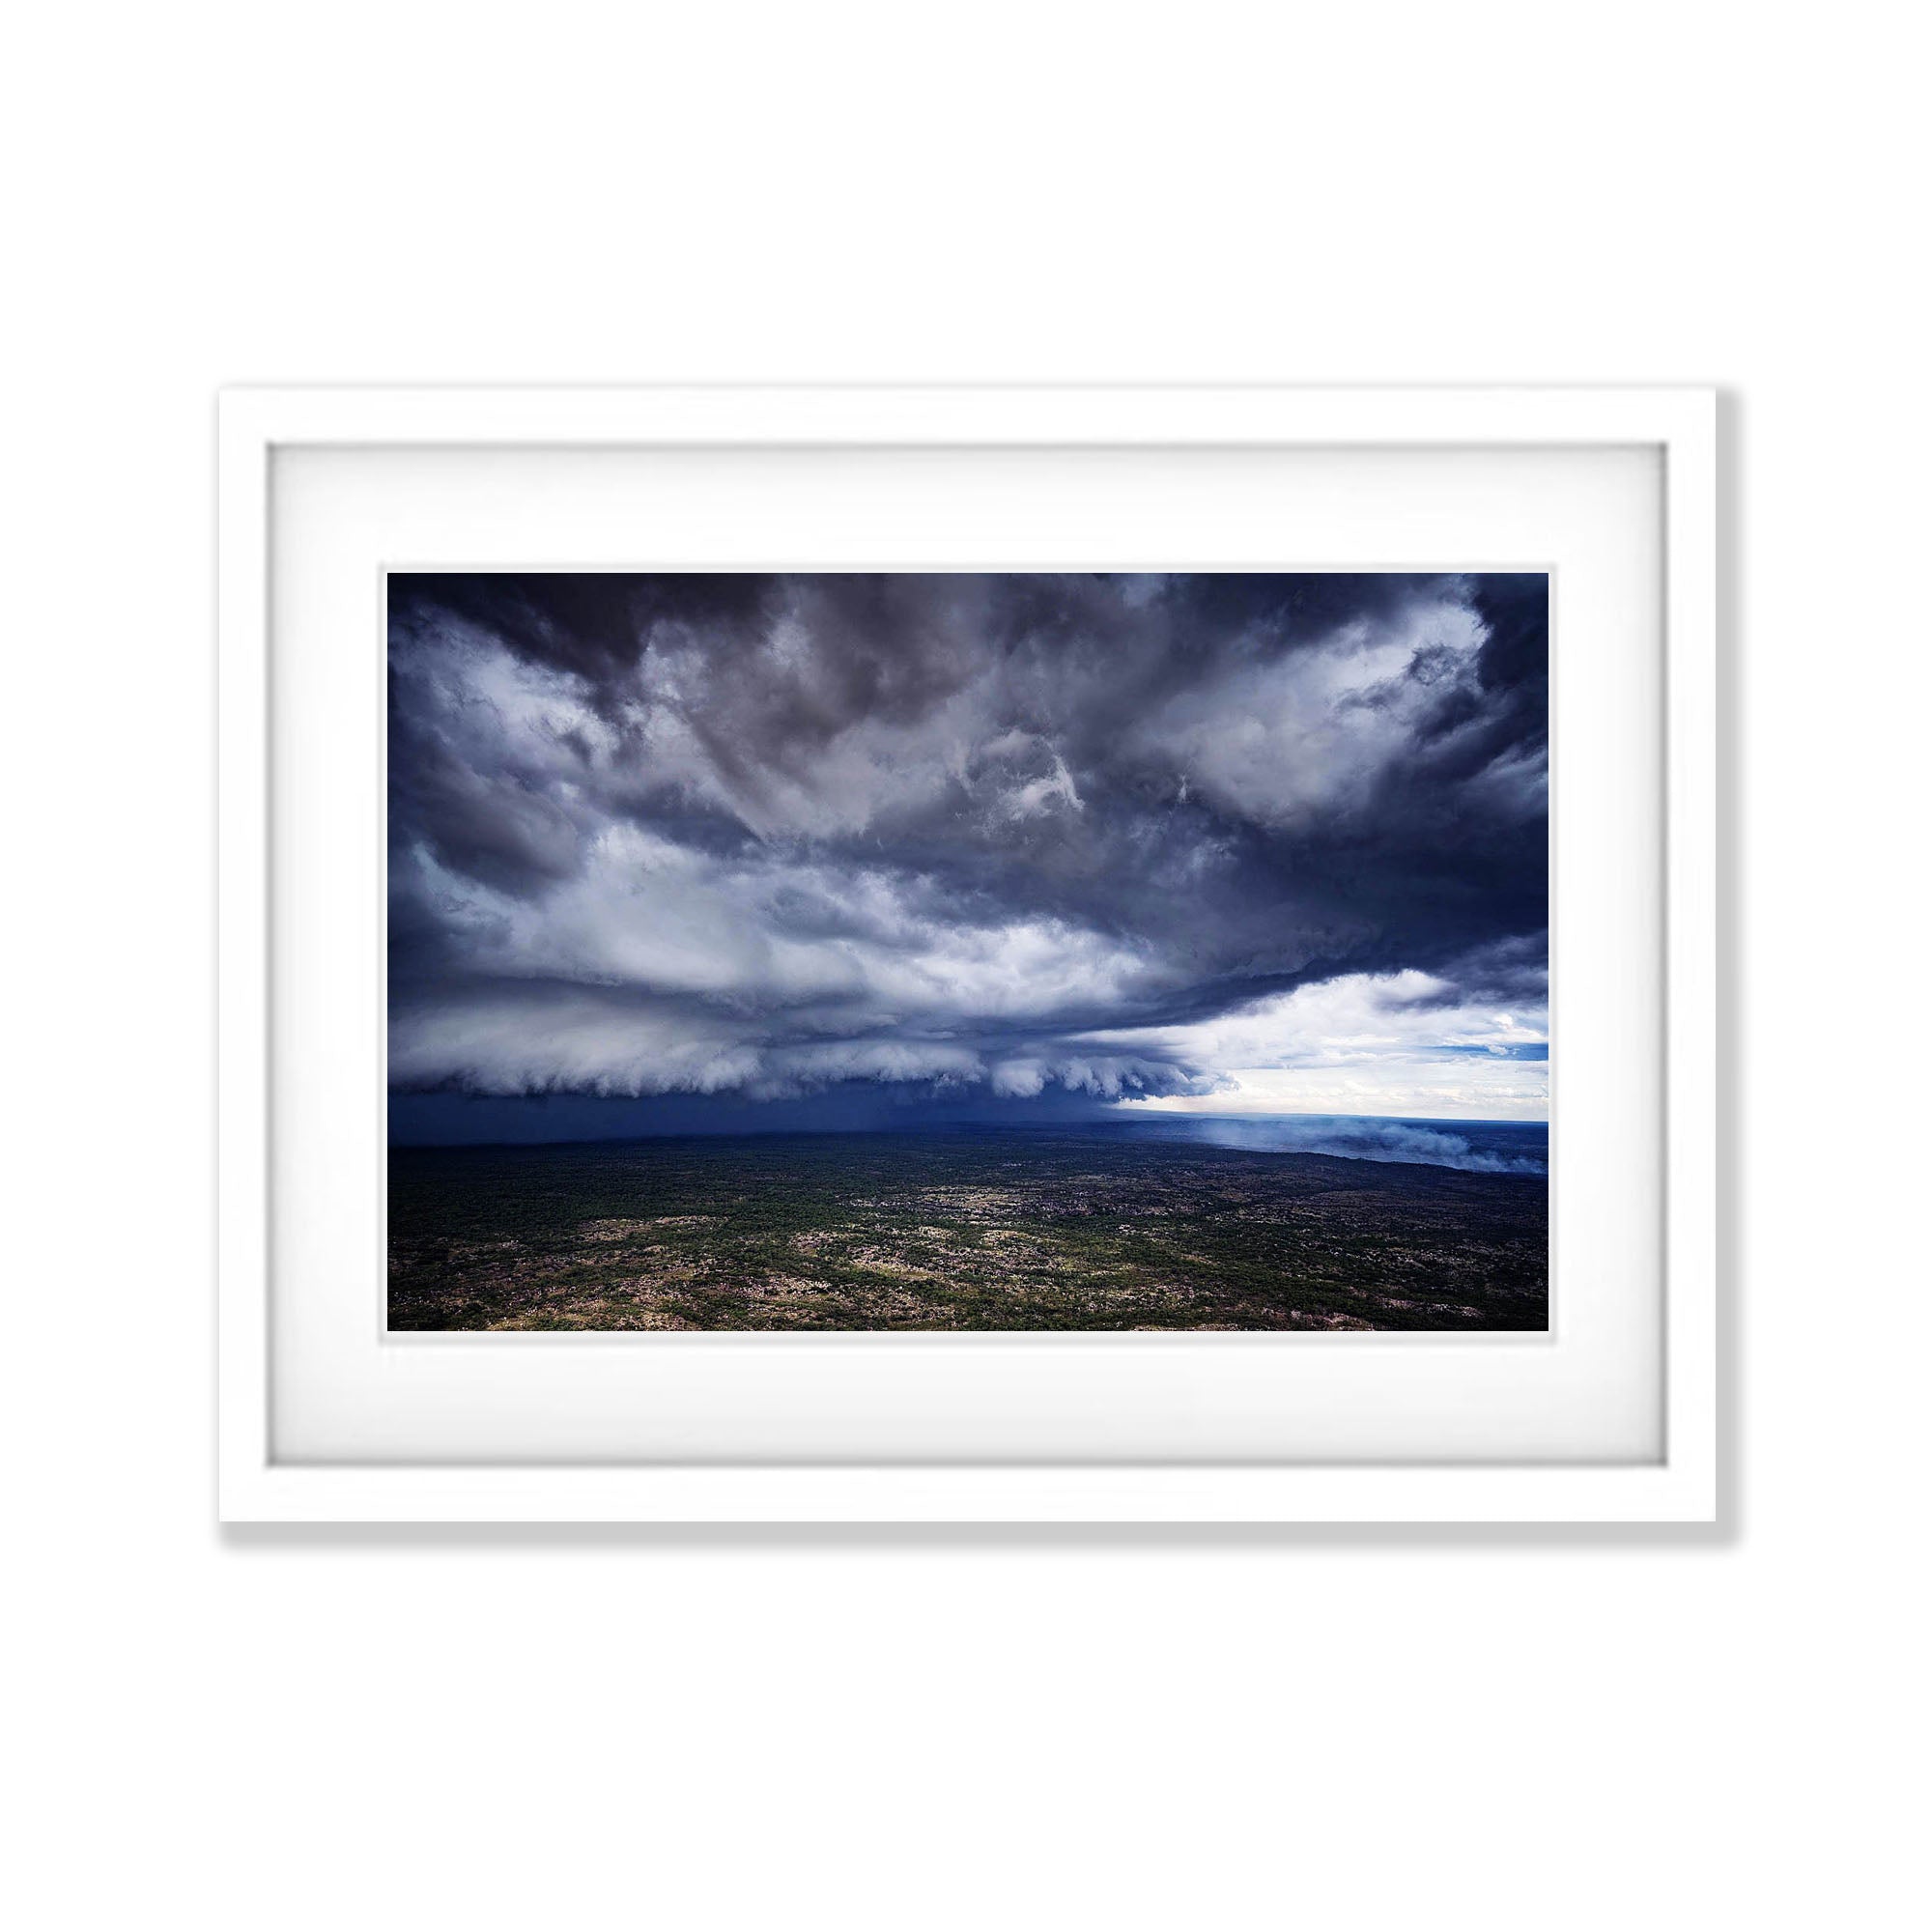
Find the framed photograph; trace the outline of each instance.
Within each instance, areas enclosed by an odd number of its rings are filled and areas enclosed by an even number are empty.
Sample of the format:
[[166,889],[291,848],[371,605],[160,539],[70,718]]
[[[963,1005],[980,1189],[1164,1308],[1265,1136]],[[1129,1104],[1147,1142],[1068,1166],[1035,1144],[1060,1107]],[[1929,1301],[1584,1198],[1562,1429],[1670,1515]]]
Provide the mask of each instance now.
[[221,1512],[228,1520],[1712,1521],[1719,1508],[1715,1181],[1715,403],[1705,390],[786,389],[232,390],[221,399]]

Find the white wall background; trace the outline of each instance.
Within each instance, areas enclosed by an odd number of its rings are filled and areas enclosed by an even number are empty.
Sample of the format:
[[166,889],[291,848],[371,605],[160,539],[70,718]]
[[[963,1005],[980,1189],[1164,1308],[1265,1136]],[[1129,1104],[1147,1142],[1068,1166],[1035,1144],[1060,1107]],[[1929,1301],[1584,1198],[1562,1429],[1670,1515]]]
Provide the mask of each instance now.
[[[603,8],[555,1],[533,11],[426,5],[34,9],[8,32],[5,443],[9,1180],[6,1389],[9,1857],[0,1878],[21,1926],[1208,1925],[1578,1927],[1907,1923],[1922,1813],[1925,1294],[1922,1107],[1927,400],[1921,58],[1906,8],[1378,6]],[[212,409],[221,382],[928,378],[1719,382],[1731,392],[1734,1193],[1737,1522],[1724,1536],[363,1534],[220,1537],[211,1493]]]

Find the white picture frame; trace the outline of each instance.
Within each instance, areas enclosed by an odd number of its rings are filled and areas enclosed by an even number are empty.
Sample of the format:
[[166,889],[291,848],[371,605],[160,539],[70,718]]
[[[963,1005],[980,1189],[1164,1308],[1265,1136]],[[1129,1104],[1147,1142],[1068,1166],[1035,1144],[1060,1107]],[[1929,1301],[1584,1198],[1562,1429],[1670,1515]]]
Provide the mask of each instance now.
[[[219,1515],[230,1521],[1713,1522],[1719,1513],[1716,1171],[1716,402],[1709,389],[739,388],[596,389],[238,389],[222,395],[219,419],[220,908]],[[1287,1458],[1136,1456],[1125,1426],[1104,1459],[1061,1453],[894,1456],[882,1435],[862,1455],[707,1451],[682,1460],[549,1450],[471,1438],[462,1459],[427,1457],[373,1426],[367,1447],[291,1457],[278,1442],[277,1406],[294,1403],[286,1359],[276,1374],[275,1243],[270,1094],[285,1076],[271,1040],[271,902],[289,882],[274,873],[270,750],[276,650],[274,518],[278,461],[304,450],[433,453],[515,467],[519,452],[828,452],[882,468],[945,452],[1118,452],[1143,466],[1210,451],[1282,452],[1336,464],[1379,453],[1633,452],[1656,466],[1662,838],[1649,844],[1661,912],[1650,1037],[1631,1043],[1659,1069],[1657,1227],[1639,1232],[1657,1264],[1655,1453],[1584,1458],[1430,1453],[1410,1438],[1398,1456],[1322,1455],[1319,1433]],[[716,1348],[680,1358],[689,1380],[732,1358]],[[592,1351],[544,1376],[590,1376]],[[1264,567],[1313,567],[1325,557],[1252,558]],[[360,1177],[334,1174],[313,1184],[358,1188]],[[559,562],[540,545],[520,561]]]

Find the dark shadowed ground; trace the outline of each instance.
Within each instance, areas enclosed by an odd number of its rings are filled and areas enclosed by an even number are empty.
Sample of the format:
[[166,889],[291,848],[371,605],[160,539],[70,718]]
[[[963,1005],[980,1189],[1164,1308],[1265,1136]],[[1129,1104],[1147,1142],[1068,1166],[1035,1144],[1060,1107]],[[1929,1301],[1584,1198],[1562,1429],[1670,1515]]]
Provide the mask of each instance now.
[[709,1137],[524,1147],[393,1149],[390,1158],[389,1319],[392,1329],[758,1330],[1286,1329],[1540,1330],[1548,1326],[1548,1183],[1543,1174],[1465,1172],[1440,1166],[1200,1145],[1098,1130],[966,1128],[949,1131]]

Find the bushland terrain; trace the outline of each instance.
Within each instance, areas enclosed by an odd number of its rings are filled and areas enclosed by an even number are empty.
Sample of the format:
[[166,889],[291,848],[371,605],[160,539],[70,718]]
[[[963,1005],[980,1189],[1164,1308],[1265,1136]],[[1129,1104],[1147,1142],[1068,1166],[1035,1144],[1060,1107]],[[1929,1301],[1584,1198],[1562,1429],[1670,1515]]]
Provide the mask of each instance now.
[[1134,1140],[1098,1131],[986,1128],[891,1134],[757,1135],[507,1148],[393,1149],[389,1162],[389,1325],[396,1330],[876,1330],[1544,1329],[1548,1322],[1548,1186],[1544,1177]]

